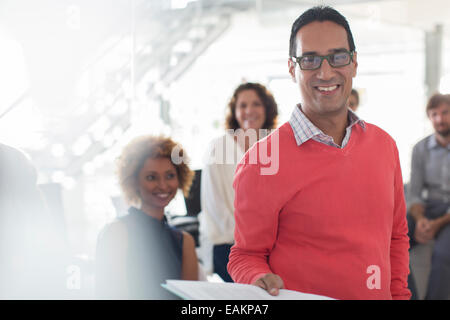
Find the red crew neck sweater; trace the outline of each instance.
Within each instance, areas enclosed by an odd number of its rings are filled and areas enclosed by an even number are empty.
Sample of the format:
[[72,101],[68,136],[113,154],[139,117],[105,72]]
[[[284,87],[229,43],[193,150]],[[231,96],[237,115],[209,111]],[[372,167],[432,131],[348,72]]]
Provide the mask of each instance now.
[[[409,271],[409,240],[407,234],[406,212],[399,156],[394,140],[380,128],[368,123],[365,131],[359,126],[354,126],[348,144],[341,149],[322,144],[311,139],[298,147],[291,126],[286,123],[274,133],[254,145],[246,154],[237,168],[234,182],[235,196],[235,242],[229,257],[228,271],[236,282],[251,283],[266,273],[275,273],[283,279],[285,288],[342,299],[409,299],[411,294],[407,286],[407,278]],[[279,168],[277,173],[272,175],[261,175],[261,168],[271,166],[263,161],[250,161],[262,147],[271,150],[272,143],[279,143]]]

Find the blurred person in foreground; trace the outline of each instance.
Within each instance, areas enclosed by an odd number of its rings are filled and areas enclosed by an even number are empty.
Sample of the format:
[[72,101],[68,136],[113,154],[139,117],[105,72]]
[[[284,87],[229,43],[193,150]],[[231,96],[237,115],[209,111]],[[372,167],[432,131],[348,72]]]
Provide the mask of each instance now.
[[37,179],[37,172],[31,161],[22,151],[0,143],[0,299],[59,299],[64,298],[65,271],[63,247],[55,229],[44,198],[36,183]]
[[[194,175],[187,165],[187,157],[183,149],[169,138],[148,136],[141,136],[131,141],[124,149],[118,161],[118,176],[120,185],[126,200],[131,205],[126,216],[117,219],[104,227],[98,238],[96,258],[96,293],[99,298],[116,299],[175,299],[176,297],[160,286],[168,279],[198,280],[198,263],[195,250],[195,243],[192,235],[169,226],[163,210],[175,196],[179,188],[187,195]],[[172,155],[175,148],[177,155],[182,157],[183,161],[175,163]]]
[[430,97],[426,109],[427,115],[431,122],[434,129],[434,133],[421,140],[413,147],[410,182],[408,186],[408,220],[410,241],[411,247],[417,244],[425,244],[434,240],[431,268],[425,299],[450,299],[450,94],[441,94],[437,93]]
[[348,101],[348,105],[350,109],[354,112],[356,112],[359,106],[359,102],[360,102],[359,98],[359,94],[357,90],[353,89],[352,88]]
[[[342,299],[409,299],[411,294],[407,286],[409,267],[409,244],[404,193],[398,151],[394,140],[385,132],[376,126],[363,121],[348,108],[348,100],[358,65],[354,42],[347,19],[331,7],[319,6],[305,11],[292,25],[288,65],[290,75],[299,88],[303,101],[295,107],[290,120],[250,148],[238,166],[234,180],[235,196],[235,244],[231,249],[228,270],[236,282],[255,284],[276,296],[282,288]],[[252,162],[252,158],[261,154],[261,149],[278,150],[271,154],[271,162],[278,163],[278,170],[271,174],[264,173],[267,161]]]
[[255,142],[268,134],[268,130],[275,129],[278,112],[275,100],[271,92],[263,84],[247,82],[240,85],[236,88],[228,104],[228,113],[226,117],[226,133],[212,141],[206,155],[206,163],[202,171],[201,186],[201,201],[202,205],[201,228],[209,242],[213,244],[213,271],[219,275],[225,282],[233,282],[227,271],[228,258],[230,249],[234,242],[234,191],[232,186],[234,174],[237,165],[245,153]]

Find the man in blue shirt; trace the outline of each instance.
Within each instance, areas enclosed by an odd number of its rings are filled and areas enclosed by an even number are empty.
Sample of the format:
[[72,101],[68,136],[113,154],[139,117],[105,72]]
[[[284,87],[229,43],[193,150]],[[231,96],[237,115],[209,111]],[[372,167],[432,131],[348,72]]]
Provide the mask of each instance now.
[[426,299],[450,299],[450,94],[444,95],[439,93],[432,96],[429,100],[426,110],[435,132],[417,143],[414,147],[412,156],[411,177],[408,192],[408,217],[409,235],[412,247],[418,243],[424,244],[434,239],[435,243],[433,249],[432,264],[426,296]]

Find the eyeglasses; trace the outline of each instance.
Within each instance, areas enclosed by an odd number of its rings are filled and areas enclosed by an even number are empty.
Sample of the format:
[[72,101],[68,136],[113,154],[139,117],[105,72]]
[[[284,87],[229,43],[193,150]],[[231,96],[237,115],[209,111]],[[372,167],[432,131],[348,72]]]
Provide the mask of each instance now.
[[349,65],[353,60],[354,51],[351,52],[346,50],[324,56],[312,55],[307,55],[299,57],[291,57],[292,61],[297,62],[302,70],[315,70],[321,67],[323,60],[326,59],[330,65],[335,68],[343,67]]

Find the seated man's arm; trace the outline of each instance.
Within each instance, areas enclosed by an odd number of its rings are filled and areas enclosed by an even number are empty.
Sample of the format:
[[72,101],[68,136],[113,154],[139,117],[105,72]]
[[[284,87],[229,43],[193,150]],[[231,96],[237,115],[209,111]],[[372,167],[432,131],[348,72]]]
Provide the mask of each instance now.
[[409,214],[413,217],[416,222],[425,217],[425,203],[422,197],[422,193],[425,187],[425,165],[424,161],[425,153],[424,148],[425,146],[421,144],[417,144],[413,149],[411,161],[411,172],[410,179],[407,196],[408,200]]
[[407,196],[408,202],[408,212],[415,222],[415,228],[413,236],[416,242],[424,244],[431,240],[430,235],[431,227],[430,222],[425,216],[425,203],[422,197],[422,193],[425,188],[425,149],[426,147],[425,142],[415,145],[413,150],[411,162],[411,173]]
[[421,203],[413,203],[415,204],[411,204],[411,206],[409,210],[410,215],[414,218],[415,222],[417,223],[420,219],[425,218],[425,206]]

